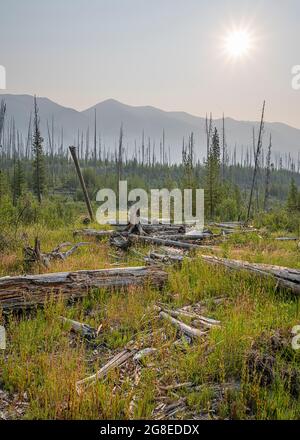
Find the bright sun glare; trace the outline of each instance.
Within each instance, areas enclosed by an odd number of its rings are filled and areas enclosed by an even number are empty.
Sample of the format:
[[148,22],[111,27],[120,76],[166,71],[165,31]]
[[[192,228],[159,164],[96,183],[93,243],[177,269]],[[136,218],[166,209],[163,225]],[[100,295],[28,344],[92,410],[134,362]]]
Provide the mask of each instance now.
[[238,58],[244,56],[248,54],[251,48],[252,44],[251,37],[248,31],[244,30],[236,30],[228,33],[224,40],[224,48],[226,52],[230,57],[234,58]]

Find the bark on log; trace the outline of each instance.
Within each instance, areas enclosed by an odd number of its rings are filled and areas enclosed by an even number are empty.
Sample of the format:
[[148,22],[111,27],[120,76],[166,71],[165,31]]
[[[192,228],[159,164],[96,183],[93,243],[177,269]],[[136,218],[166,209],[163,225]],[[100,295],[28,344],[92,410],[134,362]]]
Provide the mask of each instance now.
[[221,322],[217,320],[210,318],[204,317],[206,316],[195,314],[197,313],[192,313],[179,310],[164,310],[166,313],[174,317],[187,316],[185,317],[191,318],[207,327],[217,327],[221,325]]
[[181,264],[184,258],[185,257],[181,255],[167,254],[161,254],[154,252],[150,252],[146,258],[145,256],[145,261],[148,263],[152,263],[157,261],[163,263],[167,264],[170,263]]
[[113,230],[105,230],[87,229],[83,229],[79,230],[75,230],[73,233],[73,236],[77,236],[78,235],[83,236],[100,238],[107,237],[111,236],[114,232]]
[[133,234],[129,236],[131,238],[148,243],[152,243],[154,244],[168,246],[173,247],[177,247],[183,249],[191,249],[200,250],[203,246],[173,240],[157,238],[158,237],[142,236]]
[[279,266],[263,264],[254,263],[250,263],[246,261],[225,259],[226,258],[219,258],[214,256],[202,255],[202,258],[206,261],[213,264],[221,265],[228,268],[238,270],[246,270],[263,277],[273,277],[277,281],[277,285],[282,288],[286,289],[290,289],[294,294],[300,294],[300,270],[296,269]]
[[154,286],[161,287],[167,279],[167,273],[158,268],[148,267],[140,266],[142,267],[133,267],[93,270],[84,270],[72,272],[53,273],[37,275],[30,275],[6,277],[0,278],[0,306],[3,310],[28,308],[37,305],[42,305],[45,301],[51,295],[55,297],[61,296],[66,299],[70,299],[82,297],[87,295],[90,289],[97,288],[104,288],[108,289],[125,288],[129,286],[134,286],[143,285],[149,283]]
[[274,239],[277,241],[295,241],[300,240],[299,238],[295,237],[278,237]]
[[81,323],[77,321],[60,316],[60,318],[63,322],[68,324],[70,326],[70,330],[74,332],[75,333],[79,334],[86,338],[90,339],[94,339],[97,335],[97,330],[88,325],[84,323]]
[[158,239],[164,239],[168,240],[170,238],[171,240],[182,241],[184,242],[189,241],[198,241],[211,238],[220,237],[220,235],[213,235],[205,233],[201,234],[194,235],[190,234],[175,234],[159,235]]

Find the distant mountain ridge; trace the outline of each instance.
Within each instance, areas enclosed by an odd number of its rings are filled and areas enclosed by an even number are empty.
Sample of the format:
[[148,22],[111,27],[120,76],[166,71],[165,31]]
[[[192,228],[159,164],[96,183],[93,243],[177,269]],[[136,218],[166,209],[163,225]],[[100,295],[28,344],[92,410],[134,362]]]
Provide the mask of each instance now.
[[[192,131],[195,137],[196,157],[202,160],[206,152],[205,118],[199,117],[181,111],[166,111],[150,106],[131,106],[112,99],[101,102],[83,111],[79,111],[58,104],[47,98],[41,97],[37,99],[38,103],[42,134],[47,146],[48,138],[47,120],[50,128],[54,120],[54,136],[56,145],[61,145],[62,139],[64,148],[72,144],[76,145],[83,132],[85,145],[88,126],[90,151],[93,149],[95,109],[96,111],[97,135],[97,143],[101,136],[102,149],[105,145],[106,150],[114,151],[117,146],[121,122],[124,129],[124,145],[127,149],[129,156],[134,152],[135,144],[137,149],[141,146],[143,130],[146,144],[151,141],[151,149],[155,143],[156,156],[159,157],[159,147],[164,129],[166,150],[170,152],[172,161],[179,161],[181,157],[183,138],[187,140]],[[272,134],[274,157],[280,154],[285,157],[290,153],[295,160],[299,157],[300,147],[300,130],[283,123],[275,122],[266,122],[263,145],[266,150],[268,144],[269,134]],[[226,136],[226,143],[232,154],[236,145],[237,157],[245,156],[247,146],[252,152],[252,130],[254,126],[257,134],[259,122],[245,121],[238,121],[226,116],[225,120]],[[0,94],[0,98],[5,100],[7,107],[6,127],[8,121],[14,118],[16,127],[26,140],[30,115],[33,109],[33,97],[29,95]],[[221,136],[222,128],[222,119],[215,119],[214,123]]]

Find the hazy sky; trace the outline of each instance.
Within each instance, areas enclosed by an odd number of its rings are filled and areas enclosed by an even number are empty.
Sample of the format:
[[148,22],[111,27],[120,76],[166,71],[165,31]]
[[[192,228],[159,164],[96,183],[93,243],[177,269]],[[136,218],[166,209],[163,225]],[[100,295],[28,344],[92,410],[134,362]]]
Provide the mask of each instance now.
[[[263,99],[267,100],[266,119],[270,121],[283,121],[300,128],[300,92],[291,88],[291,67],[300,63],[300,0],[127,0],[0,0],[0,65],[5,65],[7,72],[7,93],[30,93],[48,97],[61,104],[81,110],[107,98],[114,98],[132,105],[152,105],[167,110],[182,110],[201,116],[210,111],[218,118],[224,111],[227,116],[247,120],[258,119]],[[254,39],[251,53],[234,62],[229,61],[222,51],[222,38],[234,27],[249,29]]]

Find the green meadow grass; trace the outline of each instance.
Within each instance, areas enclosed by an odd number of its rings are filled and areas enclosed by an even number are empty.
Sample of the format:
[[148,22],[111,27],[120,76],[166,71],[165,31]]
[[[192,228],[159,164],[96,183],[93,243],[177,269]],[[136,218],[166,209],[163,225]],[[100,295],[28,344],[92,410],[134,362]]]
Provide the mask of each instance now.
[[[209,383],[221,384],[234,381],[240,383],[239,391],[228,391],[218,403],[217,416],[221,418],[252,419],[300,419],[300,404],[290,391],[288,382],[282,377],[281,370],[287,366],[300,370],[300,353],[293,351],[288,362],[279,353],[274,372],[275,379],[270,386],[263,386],[248,368],[247,357],[253,343],[263,334],[270,335],[279,329],[290,334],[292,327],[300,323],[299,300],[277,289],[273,280],[263,280],[243,272],[228,271],[220,267],[210,266],[195,254],[194,259],[185,261],[181,268],[169,267],[169,282],[162,291],[145,287],[116,292],[94,291],[82,300],[71,305],[49,300],[43,309],[33,310],[29,314],[1,316],[0,322],[4,323],[7,331],[7,349],[0,353],[0,388],[27,397],[29,403],[24,418],[29,419],[106,419],[151,418],[159,396],[159,385],[189,382],[202,386],[198,391],[185,387],[166,393],[171,401],[186,398],[187,413],[199,414],[208,412],[214,399]],[[269,235],[262,237],[255,233],[232,236],[220,246],[219,256],[300,268],[299,250],[295,242],[278,243]],[[222,327],[211,329],[205,342],[201,340],[189,344],[183,340],[180,345],[173,343],[179,338],[172,324],[159,319],[156,307],[161,302],[171,309],[203,302],[203,314],[221,321]],[[124,378],[120,370],[116,370],[78,396],[74,383],[99,369],[113,354],[129,343],[157,348],[157,352],[140,365],[137,378],[132,377],[132,370]],[[115,260],[109,255],[113,253],[105,241],[92,241],[90,246],[81,248],[66,261],[53,264],[48,271],[58,271],[109,267]],[[38,232],[44,250],[49,251],[61,242],[74,240],[71,234],[76,225],[68,229],[49,230],[44,227],[27,228],[26,235],[31,244]],[[96,347],[76,336],[70,337],[68,325],[59,321],[61,315],[84,322],[97,328],[101,325]],[[16,249],[0,256],[1,276],[24,272],[21,249]],[[131,252],[125,261],[129,265],[141,264]],[[224,298],[223,302],[216,306],[214,298]]]

